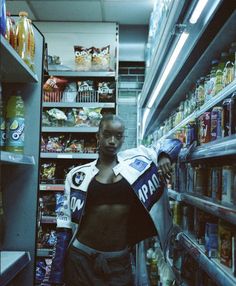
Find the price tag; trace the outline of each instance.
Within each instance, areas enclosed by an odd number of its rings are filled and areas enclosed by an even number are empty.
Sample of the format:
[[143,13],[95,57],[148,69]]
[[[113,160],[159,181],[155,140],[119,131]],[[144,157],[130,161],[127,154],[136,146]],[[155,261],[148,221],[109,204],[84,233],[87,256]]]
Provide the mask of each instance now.
[[73,155],[71,154],[59,154],[58,153],[57,158],[60,158],[63,159],[61,158],[66,159],[72,159],[73,157]]

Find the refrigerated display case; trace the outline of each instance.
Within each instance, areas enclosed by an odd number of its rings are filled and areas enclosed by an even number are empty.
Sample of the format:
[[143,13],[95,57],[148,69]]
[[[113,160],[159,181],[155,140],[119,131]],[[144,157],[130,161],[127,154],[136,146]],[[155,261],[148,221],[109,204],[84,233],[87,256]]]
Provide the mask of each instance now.
[[[233,238],[235,234],[233,230],[236,222],[235,217],[236,212],[235,201],[226,203],[214,193],[210,195],[203,194],[203,190],[196,191],[193,184],[201,185],[200,178],[195,174],[199,164],[208,166],[205,168],[226,168],[231,169],[235,168],[236,143],[234,131],[230,134],[222,133],[217,139],[212,138],[206,143],[200,141],[197,135],[192,142],[188,142],[188,124],[193,122],[198,126],[200,117],[206,112],[211,112],[214,107],[221,107],[224,100],[230,98],[236,90],[236,82],[235,73],[233,78],[218,90],[218,92],[203,102],[195,104],[199,98],[195,97],[194,108],[183,111],[183,107],[197,88],[200,84],[198,80],[209,74],[212,61],[222,56],[223,52],[233,47],[236,39],[235,25],[236,19],[235,3],[231,1],[208,1],[197,21],[191,24],[190,20],[194,10],[201,1],[189,1],[187,6],[186,1],[175,1],[169,12],[168,23],[162,32],[163,38],[160,38],[159,48],[154,52],[150,66],[147,71],[144,86],[139,101],[139,116],[141,125],[139,129],[140,143],[143,139],[154,144],[158,140],[176,137],[183,141],[184,146],[175,169],[175,189],[169,189],[169,196],[171,201],[178,202],[182,212],[185,206],[193,208],[194,218],[199,209],[206,214],[212,215],[211,219],[218,224],[218,218],[230,224]],[[178,238],[183,252],[187,252],[207,274],[213,282],[219,285],[232,285],[236,284],[235,275],[235,269],[222,265],[220,254],[218,258],[208,257],[204,245],[200,245],[196,238],[192,235],[192,231],[183,231],[182,221],[179,230],[180,234]],[[178,284],[184,283],[180,276],[176,278]],[[175,272],[176,268],[169,258],[169,263]],[[190,179],[195,181],[190,183]]]

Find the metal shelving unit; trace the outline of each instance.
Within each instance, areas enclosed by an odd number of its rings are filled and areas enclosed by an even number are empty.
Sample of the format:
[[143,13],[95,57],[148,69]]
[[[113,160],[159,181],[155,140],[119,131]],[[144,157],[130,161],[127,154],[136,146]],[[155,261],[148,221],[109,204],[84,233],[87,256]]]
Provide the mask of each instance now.
[[51,76],[71,77],[81,77],[85,78],[94,77],[106,77],[111,78],[116,76],[116,73],[113,71],[79,71],[63,70],[59,70],[60,69],[60,65],[58,65],[58,70],[50,70],[49,68],[48,73]]
[[41,152],[40,157],[43,158],[63,159],[87,159],[91,160],[99,158],[97,153],[53,153]]
[[29,252],[21,251],[1,251],[0,254],[0,285],[3,286],[8,285],[12,279],[28,265],[31,259],[30,257],[30,253]]
[[14,164],[31,165],[35,165],[35,161],[34,156],[27,156],[27,155],[10,152],[1,151],[0,154],[0,162],[10,164]]
[[40,184],[39,189],[41,191],[64,191],[64,184]]
[[98,131],[98,127],[92,127],[78,126],[76,127],[42,127],[42,132],[51,132],[56,133],[54,132],[67,133],[96,133]]
[[[0,81],[3,82],[12,82],[17,83],[22,82],[20,83],[31,82],[38,82],[38,77],[26,64],[20,57],[18,54],[1,34],[0,37],[0,58],[5,60],[1,61],[0,74]],[[10,67],[15,67],[13,68],[8,68]]]
[[200,265],[204,265],[204,269],[208,274],[217,284],[217,285],[224,286],[235,286],[236,284],[236,278],[235,278],[230,270],[222,265],[220,263],[217,259],[213,259],[206,256],[205,253],[204,246],[200,246],[196,241],[193,236],[189,235],[191,234],[182,233],[179,237],[180,242],[187,251]]
[[170,198],[177,201],[182,201],[182,193],[177,192],[171,189],[168,189],[168,194],[169,198]]
[[186,124],[198,118],[205,112],[218,104],[228,97],[235,91],[236,91],[236,80],[235,80],[227,86],[221,91],[213,98],[208,101],[197,110],[192,113],[189,115],[182,121],[161,138],[159,139],[164,139],[170,137],[178,130],[185,126],[186,126]]
[[71,108],[69,107],[77,108],[81,107],[94,108],[115,108],[115,103],[111,102],[97,102],[93,103],[89,102],[85,103],[87,102],[43,102],[43,107],[56,108]]
[[30,69],[1,34],[0,39],[0,57],[1,61],[0,70],[0,81],[2,84],[2,94],[4,101],[18,90],[21,92],[25,107],[25,127],[24,154],[1,151],[0,157],[1,167],[1,178],[0,183],[3,196],[3,202],[5,225],[3,231],[4,240],[1,246],[0,261],[0,285],[9,285],[14,277],[14,285],[33,285],[34,276],[35,246],[36,222],[38,181],[39,170],[38,166],[40,133],[40,123],[41,113],[40,113],[42,85],[41,79],[42,75],[43,49],[44,39],[43,35],[34,27],[34,33],[37,52],[34,59],[35,67],[35,73]]
[[41,219],[41,223],[44,224],[56,224],[56,216],[49,216],[43,215]]

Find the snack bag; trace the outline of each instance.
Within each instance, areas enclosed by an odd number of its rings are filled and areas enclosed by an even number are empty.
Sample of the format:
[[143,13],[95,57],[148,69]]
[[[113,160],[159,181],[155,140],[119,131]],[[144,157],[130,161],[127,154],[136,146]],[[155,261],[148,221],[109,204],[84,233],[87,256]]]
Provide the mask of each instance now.
[[110,45],[106,46],[101,48],[101,49],[93,47],[91,48],[92,50],[92,69],[95,70],[109,70],[110,60]]
[[76,69],[82,71],[87,71],[91,69],[91,50],[90,48],[88,49],[82,46],[74,46],[75,61],[76,65]]
[[115,100],[115,83],[113,82],[99,82],[98,85],[98,92],[99,102],[114,102]]
[[94,102],[97,100],[93,97],[95,96],[94,83],[92,80],[86,80],[84,81],[79,81],[77,82],[78,86],[78,102]]

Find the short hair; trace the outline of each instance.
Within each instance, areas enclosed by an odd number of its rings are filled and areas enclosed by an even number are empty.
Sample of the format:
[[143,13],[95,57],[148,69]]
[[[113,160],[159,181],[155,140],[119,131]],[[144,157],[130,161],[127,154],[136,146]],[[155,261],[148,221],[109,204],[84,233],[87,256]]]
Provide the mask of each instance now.
[[125,131],[125,125],[123,119],[119,116],[114,114],[108,113],[109,114],[104,114],[99,124],[99,127],[98,132],[100,132],[100,130],[101,130],[104,123],[104,122],[111,121],[119,121],[123,127]]

